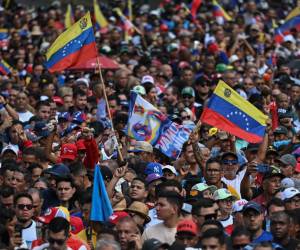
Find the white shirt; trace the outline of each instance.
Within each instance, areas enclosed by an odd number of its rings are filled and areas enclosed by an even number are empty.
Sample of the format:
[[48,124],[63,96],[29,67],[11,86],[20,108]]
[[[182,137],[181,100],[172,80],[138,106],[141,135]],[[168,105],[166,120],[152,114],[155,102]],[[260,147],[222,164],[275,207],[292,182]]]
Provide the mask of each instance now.
[[221,180],[227,185],[231,185],[230,186],[234,187],[234,188],[238,193],[241,198],[240,186],[246,172],[246,168],[247,170],[246,166],[242,171],[238,172],[235,179],[231,180],[229,180],[224,177],[223,176]]
[[148,215],[151,219],[151,221],[150,222],[146,224],[146,228],[153,226],[159,223],[163,222],[163,221],[157,218],[157,211],[155,207],[151,209],[150,209],[148,213]]
[[147,228],[146,228],[142,236],[142,237],[144,241],[153,238],[158,240],[162,242],[163,243],[167,243],[170,245],[175,241],[176,227],[174,228],[170,228],[166,227],[163,223],[159,223],[155,225]]
[[31,248],[31,245],[33,241],[37,239],[37,233],[36,226],[36,222],[32,220],[32,222],[30,226],[26,228],[25,227],[22,231],[22,240],[25,241],[29,249]]
[[25,111],[27,112],[18,112],[19,118],[20,121],[23,122],[27,122],[31,119],[30,118],[34,116],[30,111]]

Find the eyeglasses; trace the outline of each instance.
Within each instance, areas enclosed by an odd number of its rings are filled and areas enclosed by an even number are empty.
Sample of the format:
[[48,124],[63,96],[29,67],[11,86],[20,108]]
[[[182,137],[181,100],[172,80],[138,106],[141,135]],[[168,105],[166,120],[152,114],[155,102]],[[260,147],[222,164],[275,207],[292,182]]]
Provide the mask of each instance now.
[[218,169],[206,169],[206,172],[209,173],[218,173],[222,170]]
[[238,161],[236,160],[228,160],[224,159],[223,162],[224,165],[234,165],[238,163]]
[[184,120],[189,120],[191,118],[188,114],[188,116],[182,116],[181,119]]
[[66,240],[67,239],[56,239],[49,237],[48,240],[49,243],[52,244],[56,243],[58,245],[63,245]]
[[182,95],[182,98],[185,99],[190,99],[194,97],[190,95],[189,95]]
[[17,207],[18,209],[23,210],[26,208],[28,210],[32,210],[33,209],[33,205],[29,204],[18,204]]

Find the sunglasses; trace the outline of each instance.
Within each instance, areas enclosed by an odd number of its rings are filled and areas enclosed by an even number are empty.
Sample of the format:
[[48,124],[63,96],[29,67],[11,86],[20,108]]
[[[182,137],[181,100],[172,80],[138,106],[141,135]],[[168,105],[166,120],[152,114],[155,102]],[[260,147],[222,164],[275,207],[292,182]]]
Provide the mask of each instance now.
[[234,165],[238,163],[238,161],[236,160],[225,160],[227,159],[223,160],[223,164],[226,165]]
[[184,120],[188,120],[192,117],[188,116],[182,116],[181,119]]
[[190,99],[194,97],[190,95],[189,95],[182,95],[182,98],[185,99]]
[[28,210],[32,210],[33,209],[33,205],[29,204],[18,204],[17,207],[18,209],[23,210],[26,208]]
[[52,244],[56,243],[58,245],[63,245],[65,242],[65,238],[64,240],[62,239],[56,239],[49,237],[48,240],[49,243]]
[[216,220],[217,218],[217,214],[215,213],[213,214],[208,214],[204,216],[204,219],[207,220]]

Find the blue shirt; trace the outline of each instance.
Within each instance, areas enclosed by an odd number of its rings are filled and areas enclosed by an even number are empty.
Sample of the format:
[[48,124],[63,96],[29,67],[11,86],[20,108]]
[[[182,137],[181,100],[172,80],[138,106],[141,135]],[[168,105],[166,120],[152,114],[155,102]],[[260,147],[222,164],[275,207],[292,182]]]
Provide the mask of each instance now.
[[271,233],[264,231],[263,232],[260,236],[255,239],[253,239],[251,243],[258,243],[266,241],[272,241],[273,239],[273,237]]

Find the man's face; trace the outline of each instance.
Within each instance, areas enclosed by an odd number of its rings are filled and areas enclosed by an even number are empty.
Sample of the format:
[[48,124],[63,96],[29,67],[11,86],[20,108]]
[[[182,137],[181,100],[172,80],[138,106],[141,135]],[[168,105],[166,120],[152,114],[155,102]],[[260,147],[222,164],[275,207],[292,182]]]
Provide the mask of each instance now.
[[57,195],[59,200],[62,201],[69,201],[72,197],[75,192],[75,188],[71,186],[71,183],[69,182],[62,181],[57,184]]
[[34,217],[36,217],[40,215],[41,214],[42,200],[41,200],[39,195],[37,193],[33,193],[32,195],[31,193],[31,196],[33,200],[33,206],[34,214],[33,212]]
[[51,111],[51,107],[49,106],[41,106],[37,113],[37,116],[41,119],[45,121],[48,121],[50,117]]
[[270,206],[269,205],[268,212],[268,216],[271,217],[274,213],[284,211],[285,209],[285,207],[283,206],[278,206],[274,204]]
[[202,224],[206,221],[204,220],[212,219],[216,219],[217,217],[216,209],[213,205],[212,207],[206,207],[208,208],[202,207],[198,213],[193,215],[193,217],[197,222],[198,227],[201,228]]
[[252,209],[247,209],[243,214],[245,225],[247,229],[251,232],[255,232],[261,229],[262,227],[263,222],[264,218],[263,214],[256,211]]
[[271,232],[274,238],[277,239],[281,240],[286,238],[288,237],[290,222],[289,224],[289,219],[287,216],[281,215],[278,216],[274,215],[271,219]]
[[23,223],[27,222],[32,219],[33,215],[33,205],[30,199],[26,198],[27,197],[23,197],[18,199],[15,205],[15,210],[18,221],[23,222]]
[[177,101],[177,96],[173,95],[172,90],[171,88],[167,88],[166,93],[165,91],[164,97],[163,99],[169,104],[171,104]]
[[21,172],[15,171],[14,174],[13,178],[15,178],[16,184],[16,189],[18,192],[23,191],[24,191],[24,190],[26,187],[26,183],[24,174]]
[[300,96],[300,87],[298,86],[292,86],[291,91],[291,98],[293,102],[297,102],[295,101],[299,100]]
[[148,193],[145,188],[145,184],[142,182],[138,180],[134,180],[131,185],[129,190],[129,194],[130,198],[131,198],[136,201],[141,201],[143,202],[146,197],[147,197]]
[[73,104],[73,97],[71,96],[66,96],[63,98],[64,102],[63,106],[65,111],[68,111],[71,106],[72,108]]
[[295,196],[287,200],[285,200],[285,206],[286,210],[290,211],[295,209],[300,208],[300,195],[295,195]]
[[35,181],[40,178],[41,174],[42,176],[42,170],[43,172],[42,168],[37,167],[32,170],[32,174],[31,177],[33,181]]
[[209,238],[202,239],[201,243],[202,247],[203,250],[220,250],[224,249],[224,246],[222,246],[217,238],[213,237]]
[[91,207],[91,203],[85,203],[84,205],[83,203],[82,210],[81,208],[82,212],[83,219],[85,222],[89,222],[90,214]]
[[278,176],[274,176],[272,177],[265,180],[264,179],[263,186],[263,187],[266,192],[271,195],[275,194],[280,188],[281,186],[281,178]]
[[51,250],[63,250],[67,249],[66,243],[67,239],[67,238],[64,231],[61,231],[57,233],[55,233],[49,230],[48,232],[48,236],[49,248]]
[[186,149],[184,153],[185,160],[190,164],[195,164],[196,162],[196,160],[194,154],[192,145],[188,145],[186,148]]
[[288,96],[284,94],[280,94],[278,98],[278,108],[288,109],[289,105],[289,98]]
[[133,234],[137,234],[137,227],[132,222],[126,221],[125,222],[117,223],[116,228],[116,230],[118,234],[121,247],[121,249],[128,249],[128,244]]
[[238,170],[239,166],[238,165],[238,159],[233,156],[229,155],[224,158],[222,163],[224,171],[224,177],[227,179],[232,180],[236,178],[236,174]]
[[16,181],[14,177],[14,171],[6,170],[4,174],[4,186],[8,186],[14,188],[16,188]]
[[237,236],[233,238],[232,239],[232,243],[233,249],[242,249],[252,242],[250,241],[250,237],[246,235],[240,235],[238,236]]
[[175,214],[176,212],[176,210],[173,205],[168,202],[166,198],[162,197],[159,197],[156,204],[157,215],[158,219],[163,220],[165,220],[169,218]]
[[193,103],[194,103],[195,99],[195,97],[192,97],[194,96],[188,94],[184,94],[183,96],[182,94],[182,100],[185,106],[186,107],[187,107],[191,108]]
[[281,163],[280,166],[281,173],[286,177],[292,177],[294,173],[294,168],[293,166]]
[[191,234],[193,233],[185,232],[177,232],[176,237],[176,241],[177,241],[185,245],[186,248],[191,247],[191,248],[195,247],[196,243],[197,245],[198,239],[197,235]]
[[222,200],[219,201],[218,204],[222,215],[224,216],[224,215],[228,216],[232,213],[233,201],[232,197],[229,197],[229,198]]
[[81,172],[77,175],[73,175],[74,185],[75,183],[76,187],[80,188],[84,188],[85,183],[86,171],[83,171]]
[[6,197],[0,196],[0,202],[5,208],[12,209],[14,204],[14,199],[13,195]]
[[26,94],[22,92],[18,94],[16,100],[16,104],[18,109],[21,110],[26,110],[26,109],[28,102],[28,98]]
[[219,163],[215,162],[209,164],[208,165],[205,172],[205,179],[208,185],[214,185],[219,183],[223,175],[223,171],[221,169],[221,165]]
[[86,108],[87,104],[87,96],[82,96],[78,95],[75,100],[75,106],[80,110],[84,110]]
[[23,154],[23,163],[26,168],[28,168],[28,166],[32,163],[37,163],[38,160],[36,159],[35,155],[25,154]]

